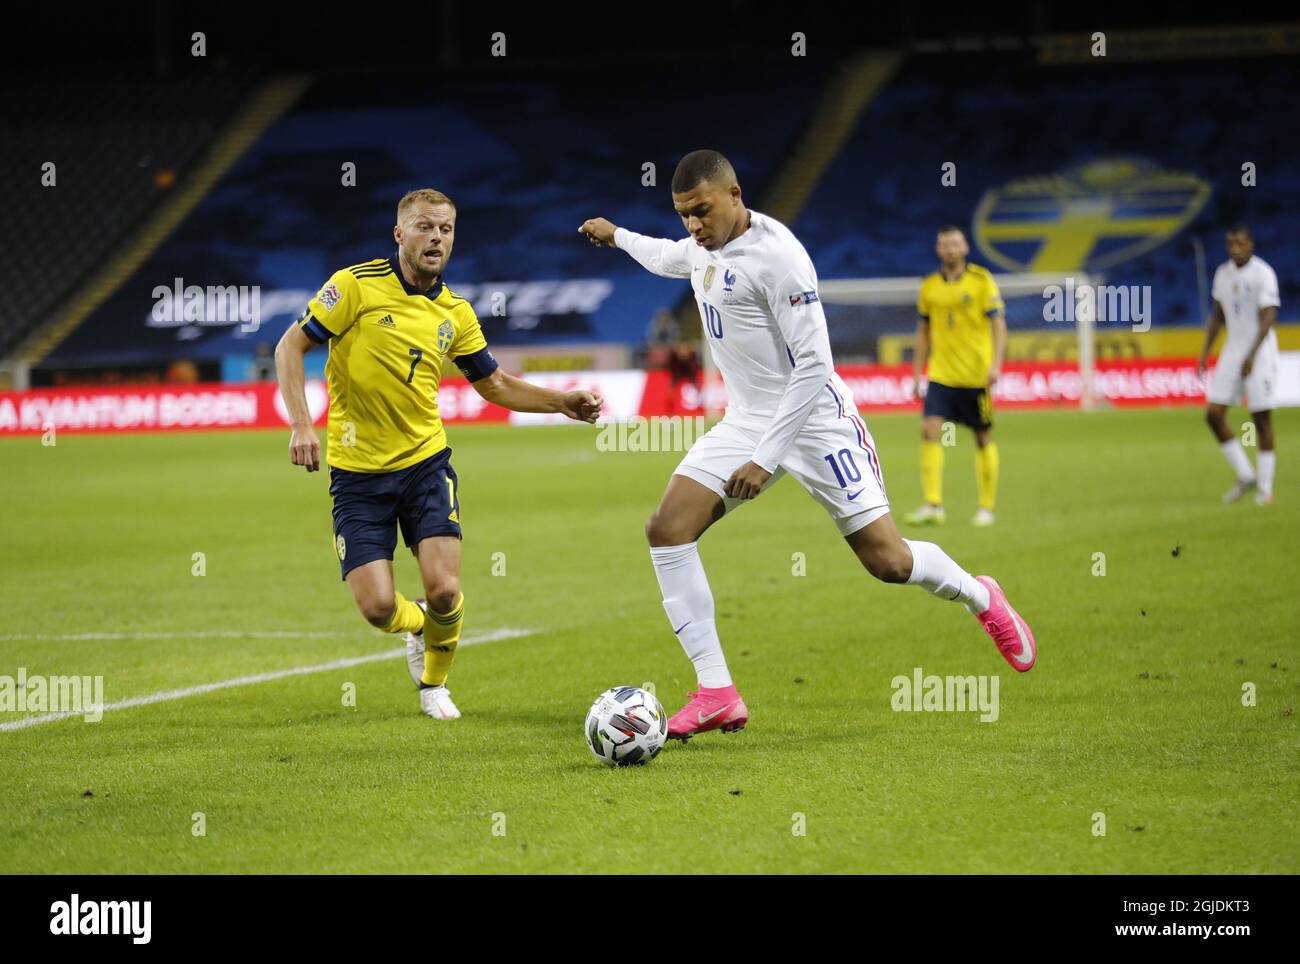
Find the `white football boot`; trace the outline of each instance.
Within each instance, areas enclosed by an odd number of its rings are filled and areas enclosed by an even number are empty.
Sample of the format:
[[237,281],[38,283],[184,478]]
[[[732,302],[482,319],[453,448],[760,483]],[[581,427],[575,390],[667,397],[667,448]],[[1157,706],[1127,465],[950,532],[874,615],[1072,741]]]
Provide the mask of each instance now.
[[420,690],[420,702],[422,712],[436,719],[448,720],[461,718],[460,712],[451,699],[448,688],[444,685],[425,687]]
[[926,503],[905,517],[905,521],[910,525],[943,525],[946,521],[945,511],[942,507]]
[[1258,481],[1254,478],[1244,481],[1238,481],[1231,489],[1224,493],[1222,500],[1225,504],[1231,504],[1236,502],[1248,493],[1255,489]]
[[[425,650],[423,638],[422,633],[408,633],[404,636],[407,648],[407,654],[408,668],[413,681],[418,688],[421,684],[424,667],[424,656]],[[428,610],[425,600],[414,600],[423,612]]]

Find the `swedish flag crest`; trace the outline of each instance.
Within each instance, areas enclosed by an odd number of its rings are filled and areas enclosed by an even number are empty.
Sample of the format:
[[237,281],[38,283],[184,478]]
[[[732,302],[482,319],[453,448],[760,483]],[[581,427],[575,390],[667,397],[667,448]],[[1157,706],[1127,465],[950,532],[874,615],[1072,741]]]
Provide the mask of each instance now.
[[438,329],[438,340],[437,344],[439,353],[445,355],[450,349],[454,336],[454,330],[452,324],[449,320],[444,319]]

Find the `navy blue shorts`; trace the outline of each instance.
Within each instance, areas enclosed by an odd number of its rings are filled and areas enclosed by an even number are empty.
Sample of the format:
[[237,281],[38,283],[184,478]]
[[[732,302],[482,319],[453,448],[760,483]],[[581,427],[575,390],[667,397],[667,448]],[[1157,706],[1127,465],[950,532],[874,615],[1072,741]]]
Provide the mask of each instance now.
[[434,536],[461,536],[457,476],[450,464],[451,448],[446,448],[435,455],[412,466],[392,472],[366,473],[330,468],[335,546],[344,579],[352,568],[380,559],[392,560],[399,527],[407,547],[415,548],[422,539]]
[[992,398],[988,387],[978,388],[952,387],[930,380],[924,399],[923,416],[934,416],[979,430],[991,429],[993,422]]

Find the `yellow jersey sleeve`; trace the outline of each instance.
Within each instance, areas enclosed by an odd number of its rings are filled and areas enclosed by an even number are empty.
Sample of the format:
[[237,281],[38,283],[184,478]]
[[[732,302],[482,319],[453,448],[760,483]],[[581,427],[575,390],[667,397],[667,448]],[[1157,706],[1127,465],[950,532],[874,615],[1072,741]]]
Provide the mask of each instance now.
[[472,354],[487,348],[487,343],[476,315],[471,307],[466,304],[457,313],[458,318],[457,333],[447,354],[449,358],[455,359],[461,356]]
[[923,279],[918,293],[917,312],[919,318],[928,322],[930,319],[930,312],[927,294],[927,286],[929,282],[929,278]]
[[328,281],[308,303],[307,309],[299,324],[312,341],[321,342],[342,335],[354,324],[364,308],[364,299],[359,281],[348,269],[341,269],[333,274]]
[[1004,313],[1004,303],[1000,291],[992,274],[988,272],[986,276],[986,282],[983,305],[984,314],[989,317]]
[[451,346],[447,353],[447,357],[453,360],[462,373],[469,381],[473,382],[491,375],[499,366],[489,350],[479,322],[472,308],[466,303],[457,312],[457,331]]

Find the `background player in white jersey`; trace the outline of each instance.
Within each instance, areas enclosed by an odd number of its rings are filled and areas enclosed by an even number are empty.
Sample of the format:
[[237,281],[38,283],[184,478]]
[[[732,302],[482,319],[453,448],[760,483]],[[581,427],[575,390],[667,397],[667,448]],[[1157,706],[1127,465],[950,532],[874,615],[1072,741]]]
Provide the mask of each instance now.
[[669,723],[669,735],[683,740],[707,730],[735,731],[747,724],[748,710],[730,676],[715,625],[713,599],[698,551],[698,538],[725,513],[755,496],[788,472],[825,508],[858,558],[871,574],[884,582],[917,584],[943,599],[960,601],[977,617],[1010,665],[1022,672],[1032,668],[1036,653],[1032,633],[991,577],[972,577],[933,543],[901,539],[891,516],[875,446],[846,385],[835,373],[814,267],[804,248],[783,224],[745,207],[732,165],[715,150],[688,153],[678,164],[672,182],[672,201],[690,237],[675,241],[645,237],[596,217],[578,229],[595,244],[622,248],[647,269],[664,277],[690,278],[711,352],[727,387],[728,405],[724,418],[693,446],[676,470],[646,529],[669,623],[696,667],[699,689]]
[[[1237,476],[1237,483],[1222,497],[1226,503],[1235,502],[1252,489],[1257,488],[1255,500],[1260,505],[1272,504],[1275,469],[1275,454],[1271,412],[1278,374],[1279,350],[1274,328],[1280,303],[1278,282],[1274,270],[1253,252],[1253,239],[1247,226],[1239,224],[1229,229],[1226,239],[1229,259],[1217,268],[1212,287],[1213,308],[1207,324],[1206,337],[1198,368],[1203,376],[1207,359],[1220,329],[1227,325],[1226,339],[1207,390],[1206,420],[1219,442],[1223,454]],[[1245,451],[1226,421],[1226,408],[1241,401],[1243,395],[1257,429],[1258,442],[1257,471],[1253,471]]]

